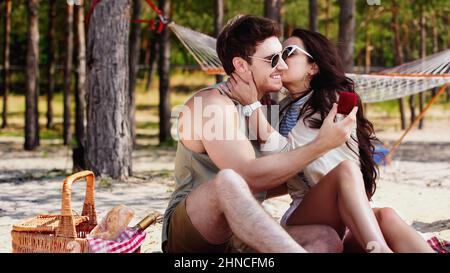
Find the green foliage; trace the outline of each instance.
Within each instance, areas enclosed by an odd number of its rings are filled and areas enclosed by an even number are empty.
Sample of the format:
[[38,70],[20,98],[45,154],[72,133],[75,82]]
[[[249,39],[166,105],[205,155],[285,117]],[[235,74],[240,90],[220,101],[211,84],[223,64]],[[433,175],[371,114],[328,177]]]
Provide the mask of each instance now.
[[[381,5],[369,5],[366,0],[356,1],[356,18],[354,48],[355,64],[364,66],[364,58],[366,47],[366,38],[370,37],[370,43],[373,48],[371,54],[372,66],[389,67],[394,65],[394,38],[392,26],[392,1],[381,1]],[[405,61],[409,61],[420,57],[420,44],[418,24],[421,10],[425,12],[427,20],[427,53],[431,54],[433,50],[433,30],[437,30],[439,49],[448,48],[450,41],[450,33],[448,29],[448,18],[450,11],[450,2],[446,0],[419,0],[415,1],[397,0],[399,21],[401,30],[402,47],[405,51]],[[24,93],[25,74],[28,18],[26,0],[14,0],[12,7],[11,56],[11,65],[22,69],[12,71],[13,87],[12,92]],[[213,36],[214,10],[214,1],[182,0],[172,0],[172,9],[169,17],[178,24],[209,35]],[[284,0],[282,11],[282,18],[285,36],[295,27],[308,28],[309,2],[305,0]],[[318,19],[319,31],[333,41],[337,43],[339,14],[339,4],[337,0],[318,0]],[[49,45],[47,35],[49,23],[49,1],[40,1],[39,10],[40,54],[40,76],[41,90],[46,90],[48,57]],[[224,23],[231,18],[239,14],[250,14],[262,16],[264,9],[264,0],[224,0]],[[66,1],[56,1],[56,32],[57,46],[54,53],[59,69],[64,64],[66,28]],[[174,35],[172,35],[171,62],[172,66],[187,65],[198,67],[195,60]],[[142,0],[142,5],[141,19],[157,19],[156,13]],[[148,28],[146,24],[141,24],[144,39],[155,40],[156,36],[154,32]],[[62,91],[62,70],[57,70],[57,93]],[[4,16],[0,16],[0,37],[4,38]],[[4,0],[0,5],[0,13],[4,14]],[[91,1],[85,1],[85,8],[86,14]],[[0,42],[0,49],[3,53],[4,44]],[[141,63],[144,63],[144,54],[141,54]],[[0,62],[3,62],[3,54],[0,54]]]
[[[393,66],[393,32],[391,28],[391,1],[381,1],[381,5],[368,5],[366,0],[356,1],[355,56],[355,60],[365,48],[365,36],[370,34],[374,48],[373,53],[374,59],[372,64],[380,66]],[[427,14],[428,37],[431,37],[432,17],[437,16],[436,22],[440,35],[441,49],[449,40],[448,26],[443,18],[450,12],[450,3],[446,0],[418,0],[413,2],[402,0],[397,0],[399,8],[399,22],[409,28],[412,34],[419,31],[414,28],[422,8]],[[213,35],[214,10],[214,1],[180,0],[172,0],[172,7],[171,18],[179,24],[211,36]],[[14,0],[12,8],[11,57],[11,64],[23,67],[26,62],[27,22],[28,17],[26,4],[26,0]],[[337,40],[339,5],[337,0],[318,0],[318,10],[319,31],[323,33],[333,41]],[[308,28],[308,0],[284,0],[282,14],[285,30],[296,27]],[[263,16],[264,1],[258,0],[225,0],[225,22],[238,14],[250,14]],[[40,64],[45,67],[48,62],[48,46],[47,32],[49,21],[49,1],[41,1],[39,8],[40,49]],[[65,1],[56,1],[56,33],[58,45],[55,53],[58,65],[63,64],[65,37],[66,37],[65,22],[66,5]],[[196,65],[195,60],[183,47],[175,37],[173,37],[171,61],[173,65]],[[141,19],[155,19],[157,14],[142,0],[142,6]],[[415,46],[410,58],[418,57],[417,50],[419,41],[417,35],[410,35],[410,43]],[[147,38],[154,39],[155,35],[148,29],[146,25],[142,23],[142,29]],[[432,38],[427,41],[428,52],[432,50]],[[4,33],[4,28],[0,26],[0,38]],[[5,12],[3,2],[0,6],[1,13]],[[45,80],[46,74],[41,71],[41,79]],[[85,9],[87,12],[90,1],[86,1]],[[0,49],[3,49],[4,43],[0,43]],[[3,57],[0,53],[0,62]]]

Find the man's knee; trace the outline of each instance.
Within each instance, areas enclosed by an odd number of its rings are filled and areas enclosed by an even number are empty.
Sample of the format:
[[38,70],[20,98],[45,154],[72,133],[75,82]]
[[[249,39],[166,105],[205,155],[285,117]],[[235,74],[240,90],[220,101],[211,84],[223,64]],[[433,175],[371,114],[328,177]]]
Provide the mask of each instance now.
[[318,253],[340,253],[343,249],[343,245],[342,241],[336,231],[332,228],[328,226],[324,225],[308,225],[304,226],[285,226],[286,231],[304,248],[309,252]]
[[220,195],[220,193],[223,193],[229,192],[238,193],[243,191],[247,191],[250,189],[249,188],[245,180],[237,173],[234,170],[230,169],[223,169],[217,173],[215,180],[214,178],[214,182]]
[[317,243],[318,251],[316,252],[329,253],[341,253],[343,250],[343,244],[341,239],[336,231],[332,228],[328,226],[323,226],[319,229],[318,234]]

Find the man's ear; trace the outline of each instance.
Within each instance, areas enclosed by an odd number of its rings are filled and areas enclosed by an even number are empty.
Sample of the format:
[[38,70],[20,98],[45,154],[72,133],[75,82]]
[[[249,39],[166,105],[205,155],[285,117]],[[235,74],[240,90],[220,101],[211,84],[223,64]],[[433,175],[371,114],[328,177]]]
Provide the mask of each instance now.
[[242,58],[240,57],[234,57],[232,60],[232,62],[236,72],[239,74],[242,74],[248,71],[249,69],[248,62]]

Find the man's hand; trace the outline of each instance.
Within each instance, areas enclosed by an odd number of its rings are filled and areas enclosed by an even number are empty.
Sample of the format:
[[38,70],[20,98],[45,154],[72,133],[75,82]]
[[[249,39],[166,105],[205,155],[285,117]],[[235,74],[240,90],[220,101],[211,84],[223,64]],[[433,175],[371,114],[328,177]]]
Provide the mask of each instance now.
[[350,137],[352,129],[356,127],[356,114],[358,110],[358,107],[354,107],[347,117],[341,121],[334,122],[337,111],[337,104],[334,103],[332,108],[327,116],[324,121],[318,135],[315,140],[318,144],[323,145],[324,148],[328,150],[338,147],[345,143]]

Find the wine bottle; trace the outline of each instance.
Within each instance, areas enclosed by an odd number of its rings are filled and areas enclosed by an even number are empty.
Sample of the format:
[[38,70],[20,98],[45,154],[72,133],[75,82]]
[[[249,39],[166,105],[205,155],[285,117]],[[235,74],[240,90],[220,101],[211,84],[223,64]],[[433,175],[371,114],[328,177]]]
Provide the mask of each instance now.
[[[160,215],[158,212],[155,212],[151,213],[145,217],[135,225],[132,229],[138,232],[144,231],[144,230],[157,221],[157,220]],[[141,253],[141,246],[140,246],[133,252],[136,253]]]
[[158,212],[155,212],[151,213],[145,217],[134,226],[133,229],[138,231],[142,231],[144,230],[157,221],[157,220],[160,215]]

